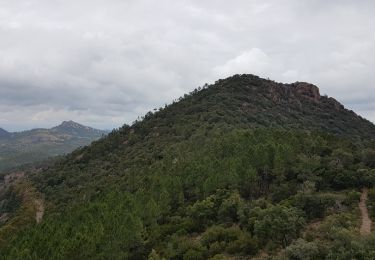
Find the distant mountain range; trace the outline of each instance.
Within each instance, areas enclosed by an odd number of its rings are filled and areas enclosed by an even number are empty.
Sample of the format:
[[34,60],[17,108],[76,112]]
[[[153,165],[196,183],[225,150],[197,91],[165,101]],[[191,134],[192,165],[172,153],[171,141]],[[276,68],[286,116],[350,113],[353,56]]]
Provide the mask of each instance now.
[[59,125],[50,129],[34,129],[26,131],[11,133],[1,128],[0,129],[0,171],[12,168],[23,164],[35,162],[43,160],[47,158],[68,153],[79,147],[86,145],[108,133],[110,131],[99,130],[71,121],[64,121]]

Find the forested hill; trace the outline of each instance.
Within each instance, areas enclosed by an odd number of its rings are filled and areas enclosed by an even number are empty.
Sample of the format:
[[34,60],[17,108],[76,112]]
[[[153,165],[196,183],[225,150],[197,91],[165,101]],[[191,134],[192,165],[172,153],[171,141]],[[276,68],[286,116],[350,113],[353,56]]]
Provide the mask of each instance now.
[[147,123],[152,122],[156,125],[165,125],[172,122],[175,124],[190,120],[194,123],[205,122],[210,124],[223,123],[237,127],[267,127],[292,128],[318,130],[337,134],[352,138],[375,138],[375,126],[367,120],[360,117],[353,112],[348,110],[332,97],[321,96],[317,87],[308,83],[298,82],[291,84],[284,84],[260,78],[253,75],[236,75],[226,79],[217,81],[214,85],[206,86],[202,89],[198,89],[180,99],[180,102],[175,103],[151,117],[151,113],[146,117],[150,119]]
[[[155,259],[246,259],[250,257],[284,259],[335,259],[372,258],[375,236],[361,237],[359,233],[359,192],[364,186],[369,189],[369,204],[375,208],[375,126],[344,107],[332,98],[321,96],[316,86],[306,83],[281,84],[252,75],[237,75],[196,90],[165,107],[149,113],[131,126],[126,125],[86,147],[77,150],[42,172],[30,173],[5,189],[2,193],[0,224],[0,250],[5,259]],[[39,211],[41,200],[45,206],[44,218],[35,223],[35,216]],[[29,201],[38,201],[31,208]],[[375,209],[369,214],[375,217]]]

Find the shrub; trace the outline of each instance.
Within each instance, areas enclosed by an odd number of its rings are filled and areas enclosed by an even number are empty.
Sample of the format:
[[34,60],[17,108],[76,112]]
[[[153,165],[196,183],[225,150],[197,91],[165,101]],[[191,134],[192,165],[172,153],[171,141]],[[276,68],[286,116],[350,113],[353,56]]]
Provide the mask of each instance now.
[[246,254],[251,255],[255,253],[257,248],[256,241],[252,238],[250,234],[242,230],[238,227],[234,226],[227,228],[220,226],[212,226],[205,231],[202,236],[201,241],[202,245],[207,246],[211,255],[214,255],[220,252],[224,251],[231,254]]
[[299,236],[301,230],[305,223],[302,212],[296,208],[292,207],[288,207],[277,205],[261,210],[258,214],[258,216],[254,224],[254,233],[259,239],[265,243],[268,241],[272,241],[276,243],[285,247],[295,238]]
[[306,260],[319,259],[319,250],[318,245],[314,242],[308,242],[302,239],[298,239],[286,248],[286,254],[290,260]]

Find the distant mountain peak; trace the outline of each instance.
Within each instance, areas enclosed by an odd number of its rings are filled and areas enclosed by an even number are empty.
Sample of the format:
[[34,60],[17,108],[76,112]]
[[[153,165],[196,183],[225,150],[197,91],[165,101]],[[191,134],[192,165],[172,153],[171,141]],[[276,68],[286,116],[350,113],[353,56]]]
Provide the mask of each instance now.
[[0,133],[9,133],[9,132],[2,128],[0,128]]
[[85,136],[89,135],[90,136],[93,134],[97,135],[98,134],[105,134],[109,131],[104,131],[89,127],[73,121],[69,120],[70,121],[64,121],[59,125],[55,127],[54,126],[51,130],[62,133],[71,134],[77,136]]
[[62,125],[67,124],[79,124],[71,120],[67,120],[69,121],[64,121],[61,123]]
[[8,137],[12,134],[2,128],[0,128],[0,138]]
[[93,128],[86,126],[85,126],[76,122],[75,122],[71,120],[67,121],[64,121],[59,125],[56,127],[54,128],[61,128],[59,127],[66,128],[70,128],[81,129],[85,129],[89,130]]

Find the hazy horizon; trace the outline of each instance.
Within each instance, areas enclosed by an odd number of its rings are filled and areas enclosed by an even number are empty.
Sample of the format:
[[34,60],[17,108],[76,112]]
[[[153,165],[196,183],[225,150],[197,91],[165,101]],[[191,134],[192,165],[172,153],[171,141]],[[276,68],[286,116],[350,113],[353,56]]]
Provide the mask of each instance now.
[[[51,124],[44,127],[34,127],[23,129],[9,130],[0,126],[0,128],[6,131],[11,133],[15,133],[20,132],[33,130],[38,129],[50,129],[54,127],[58,126],[64,122],[66,121],[66,120],[55,124]],[[110,131],[116,128],[106,129],[101,129],[93,127],[94,128],[98,130],[109,131]],[[79,124],[86,126],[91,127],[91,126],[83,124],[79,122],[77,122],[73,120],[69,120],[67,121],[72,121]]]

